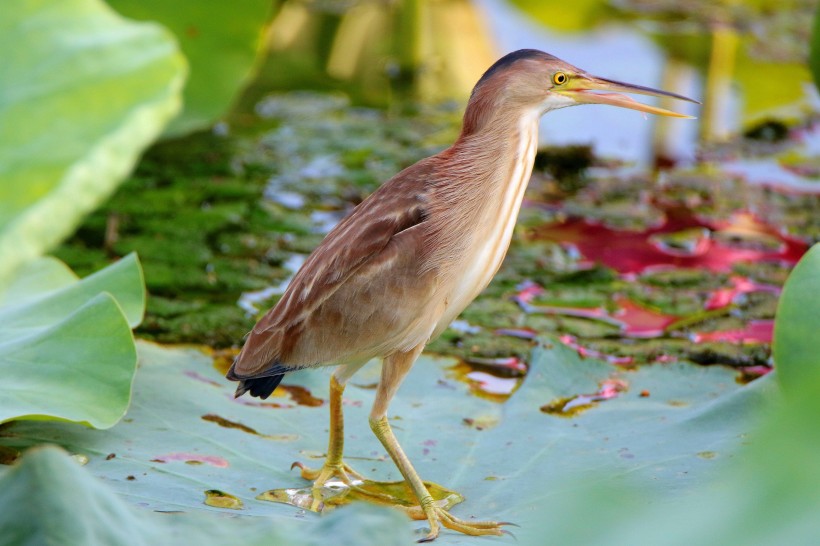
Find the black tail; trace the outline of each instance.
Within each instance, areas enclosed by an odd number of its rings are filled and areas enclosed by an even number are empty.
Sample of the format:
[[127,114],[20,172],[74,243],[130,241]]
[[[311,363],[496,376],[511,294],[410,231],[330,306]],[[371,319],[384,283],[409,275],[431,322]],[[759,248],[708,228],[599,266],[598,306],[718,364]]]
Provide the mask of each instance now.
[[236,390],[235,397],[239,397],[249,391],[251,396],[263,399],[267,399],[284,378],[284,373],[270,376],[246,379],[241,380]]

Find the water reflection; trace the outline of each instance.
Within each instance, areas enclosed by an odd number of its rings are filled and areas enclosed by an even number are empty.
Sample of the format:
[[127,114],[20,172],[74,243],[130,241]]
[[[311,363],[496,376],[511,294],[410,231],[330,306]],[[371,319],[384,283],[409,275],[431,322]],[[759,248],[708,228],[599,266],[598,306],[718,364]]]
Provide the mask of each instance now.
[[[369,503],[403,509],[411,516],[419,511],[416,498],[411,489],[405,481],[384,482],[366,480],[355,480],[348,485],[340,480],[330,480],[321,487],[287,488],[268,490],[257,496],[257,500],[289,504],[305,510],[322,513],[338,506],[348,504],[353,501],[364,501]],[[436,506],[448,510],[465,499],[462,495],[432,482],[424,482]]]

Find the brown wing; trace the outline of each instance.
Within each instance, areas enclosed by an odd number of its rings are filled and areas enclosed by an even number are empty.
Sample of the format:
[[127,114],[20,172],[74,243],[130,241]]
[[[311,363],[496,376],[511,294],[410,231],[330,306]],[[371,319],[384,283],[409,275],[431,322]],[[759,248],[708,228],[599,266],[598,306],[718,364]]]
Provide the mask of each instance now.
[[348,360],[356,356],[370,358],[400,330],[405,327],[409,318],[395,307],[409,297],[425,299],[426,283],[419,270],[426,217],[424,183],[415,182],[426,170],[423,161],[402,172],[375,192],[333,229],[307,259],[276,306],[255,325],[229,374],[230,378],[247,378],[278,374],[298,368]]

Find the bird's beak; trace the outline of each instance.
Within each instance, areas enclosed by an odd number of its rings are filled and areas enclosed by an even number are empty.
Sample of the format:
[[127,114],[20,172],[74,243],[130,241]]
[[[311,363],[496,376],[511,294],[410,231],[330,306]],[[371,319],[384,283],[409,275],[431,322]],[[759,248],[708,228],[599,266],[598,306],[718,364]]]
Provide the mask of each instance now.
[[653,114],[683,118],[693,118],[693,116],[682,114],[661,108],[640,103],[628,96],[618,93],[620,92],[672,98],[700,104],[698,101],[673,93],[642,86],[625,83],[584,74],[574,76],[564,87],[555,88],[551,91],[571,98],[580,104],[605,104],[627,108]]

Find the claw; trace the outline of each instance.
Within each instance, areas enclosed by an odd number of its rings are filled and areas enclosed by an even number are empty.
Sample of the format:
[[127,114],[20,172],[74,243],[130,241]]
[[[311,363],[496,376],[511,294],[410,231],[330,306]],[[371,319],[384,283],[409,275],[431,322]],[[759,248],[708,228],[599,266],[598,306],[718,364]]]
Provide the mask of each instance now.
[[424,512],[430,524],[431,531],[428,535],[417,541],[418,543],[430,542],[436,539],[439,533],[440,526],[472,536],[492,535],[499,536],[506,534],[513,535],[508,531],[501,529],[501,525],[515,525],[508,522],[480,521],[464,521],[453,516],[445,509],[434,505]]
[[502,529],[501,532],[503,535],[507,535],[511,537],[517,541],[518,540],[516,535],[510,531],[506,530],[507,529]]
[[364,481],[363,476],[344,463],[334,464],[325,463],[320,469],[312,469],[297,461],[291,465],[291,469],[298,467],[301,471],[301,476],[307,480],[314,481],[314,487],[322,487],[329,479],[336,478],[349,487],[354,488],[357,484],[353,481]]

